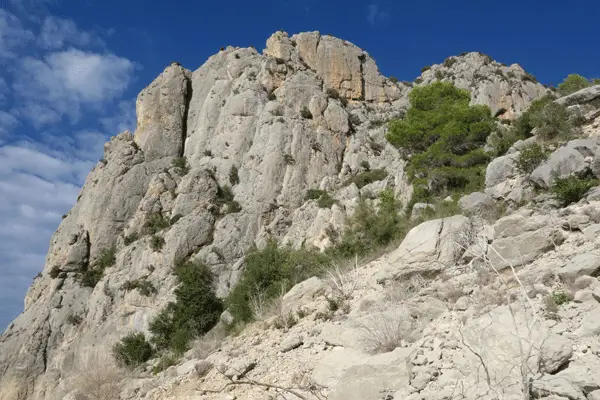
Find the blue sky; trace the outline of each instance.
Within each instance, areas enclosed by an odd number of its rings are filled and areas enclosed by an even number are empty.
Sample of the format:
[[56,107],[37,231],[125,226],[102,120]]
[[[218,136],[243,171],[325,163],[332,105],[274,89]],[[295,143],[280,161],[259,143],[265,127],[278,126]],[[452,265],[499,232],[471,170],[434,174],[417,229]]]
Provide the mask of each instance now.
[[135,96],[172,61],[178,61],[190,69],[196,69],[211,55],[227,45],[254,46],[261,51],[269,34],[281,29],[293,33],[316,30],[346,39],[367,50],[385,75],[412,81],[423,66],[443,61],[446,57],[468,51],[481,51],[506,64],[517,62],[545,84],[556,84],[569,73],[577,72],[589,77],[600,77],[600,54],[598,50],[600,2],[583,0],[569,3],[555,1],[452,1],[318,0],[214,1],[180,0],[176,2],[145,0],[4,0],[0,2],[0,221],[0,331],[21,311],[25,292],[34,277],[42,268],[50,237],[64,215],[74,203],[87,172],[102,155],[103,144],[110,136],[135,125]]

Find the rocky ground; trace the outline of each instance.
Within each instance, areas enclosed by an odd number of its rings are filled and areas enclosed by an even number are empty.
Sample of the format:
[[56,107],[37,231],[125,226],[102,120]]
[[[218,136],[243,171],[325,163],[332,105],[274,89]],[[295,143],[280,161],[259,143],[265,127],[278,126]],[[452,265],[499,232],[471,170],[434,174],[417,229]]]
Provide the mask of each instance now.
[[[78,200],[53,236],[42,276],[34,281],[25,299],[25,309],[0,338],[0,400],[165,399],[465,399],[600,399],[599,357],[600,311],[600,253],[596,236],[600,229],[600,189],[594,188],[579,202],[564,208],[548,191],[554,178],[586,174],[600,179],[600,150],[597,139],[600,125],[600,85],[555,100],[581,121],[577,139],[551,145],[550,157],[528,174],[518,168],[519,154],[537,138],[520,141],[486,168],[485,190],[461,198],[459,215],[423,222],[381,256],[332,269],[329,277],[308,279],[287,293],[256,322],[237,334],[226,336],[228,316],[175,365],[155,375],[148,371],[131,374],[115,369],[109,356],[113,344],[130,331],[147,331],[150,320],[173,298],[175,284],[171,266],[183,256],[206,263],[217,276],[217,294],[225,296],[242,273],[244,251],[271,238],[291,246],[312,245],[322,249],[331,245],[331,232],[341,232],[361,197],[375,200],[380,192],[389,188],[404,203],[413,195],[399,151],[385,140],[385,121],[405,114],[411,87],[443,79],[470,90],[473,104],[487,104],[501,119],[512,120],[535,100],[550,92],[517,65],[505,66],[480,53],[466,53],[430,67],[413,83],[399,83],[382,76],[368,54],[351,43],[315,32],[293,35],[277,32],[269,39],[262,55],[252,48],[225,48],[192,73],[174,62],[137,97],[137,132],[119,134],[106,144],[104,159],[91,171]],[[113,248],[114,260],[91,286],[82,284],[82,274],[104,257]],[[322,208],[304,194],[315,187],[330,194],[338,203]],[[375,169],[383,174],[361,186],[347,180]],[[150,283],[148,293],[126,289],[134,280]],[[415,210],[427,209],[429,204],[417,204]]]

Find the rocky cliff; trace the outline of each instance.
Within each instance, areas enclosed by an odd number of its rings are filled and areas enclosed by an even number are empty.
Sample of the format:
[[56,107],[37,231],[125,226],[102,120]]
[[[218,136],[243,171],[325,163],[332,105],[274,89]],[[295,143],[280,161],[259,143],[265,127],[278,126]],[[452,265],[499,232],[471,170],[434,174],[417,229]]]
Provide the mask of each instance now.
[[[296,247],[311,245],[322,249],[331,245],[331,232],[342,232],[360,197],[373,199],[387,187],[405,204],[413,191],[404,172],[405,160],[385,139],[385,121],[405,114],[412,85],[423,85],[436,80],[448,80],[471,91],[473,103],[489,105],[494,113],[512,120],[534,100],[549,92],[515,64],[508,68],[476,52],[455,56],[425,72],[414,84],[403,84],[382,76],[370,54],[346,41],[312,31],[291,36],[279,31],[269,38],[262,55],[253,48],[227,48],[212,56],[194,73],[174,63],[137,96],[137,131],[120,133],[104,146],[104,157],[90,173],[76,203],[53,235],[42,275],[36,279],[27,293],[24,310],[0,338],[0,399],[31,400],[63,399],[72,389],[69,378],[79,375],[89,360],[108,352],[118,339],[133,330],[147,331],[149,322],[173,297],[175,282],[171,272],[174,261],[187,257],[205,262],[217,276],[217,295],[225,297],[242,272],[244,253],[252,246],[262,247],[269,238]],[[86,285],[81,276],[108,256],[116,260],[92,285]],[[320,208],[315,200],[305,200],[308,189],[326,190],[337,202],[329,208]],[[368,170],[385,170],[384,175],[364,185],[347,184],[348,179]],[[123,288],[126,282],[138,279],[149,281],[156,290],[149,296]],[[164,242],[158,252],[152,240]]]

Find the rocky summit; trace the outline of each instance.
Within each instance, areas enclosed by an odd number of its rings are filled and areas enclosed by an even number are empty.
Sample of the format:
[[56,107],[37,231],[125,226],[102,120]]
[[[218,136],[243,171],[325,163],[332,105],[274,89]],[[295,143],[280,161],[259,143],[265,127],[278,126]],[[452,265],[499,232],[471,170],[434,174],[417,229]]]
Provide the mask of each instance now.
[[174,62],[137,96],[137,130],[118,134],[105,144],[103,157],[89,174],[76,202],[51,239],[44,269],[28,290],[23,311],[0,337],[0,400],[75,400],[326,399],[330,400],[471,399],[600,399],[600,186],[600,86],[591,85],[566,95],[540,84],[517,64],[506,66],[481,53],[465,53],[426,68],[413,83],[382,76],[372,56],[352,43],[313,31],[292,35],[279,31],[270,37],[262,54],[253,48],[224,48],[193,72]]

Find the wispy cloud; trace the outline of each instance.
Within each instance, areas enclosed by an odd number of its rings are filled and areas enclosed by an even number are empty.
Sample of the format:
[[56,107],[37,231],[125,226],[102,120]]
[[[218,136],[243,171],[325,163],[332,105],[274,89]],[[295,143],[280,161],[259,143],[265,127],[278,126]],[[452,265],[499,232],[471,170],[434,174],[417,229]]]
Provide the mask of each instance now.
[[[100,54],[90,53],[75,49],[70,49],[65,51],[51,53],[42,60],[30,57],[26,57],[21,60],[21,72],[16,78],[14,89],[24,101],[23,113],[29,117],[38,127],[47,123],[55,122],[55,115],[68,116],[72,122],[78,122],[82,106],[99,107],[105,102],[112,101],[119,97],[128,86],[134,67],[132,61],[110,54]],[[38,112],[28,112],[31,106],[42,108],[47,108],[40,119]],[[50,119],[47,114],[53,115]]]
[[391,15],[389,8],[385,8],[382,4],[378,3],[372,3],[368,5],[366,19],[370,26],[374,28],[377,27],[387,26],[389,24]]
[[[102,39],[109,30],[101,33],[81,29],[71,20],[31,13],[26,16],[18,11],[16,15],[0,8],[0,221],[0,297],[0,332],[22,309],[23,297],[34,276],[42,269],[51,236],[61,220],[61,216],[71,208],[89,171],[102,155],[104,141],[123,127],[132,128],[135,123],[135,100],[121,98],[132,81],[136,65],[126,58],[113,54]],[[36,7],[51,6],[51,0],[11,0],[18,10],[31,11],[34,3]]]

